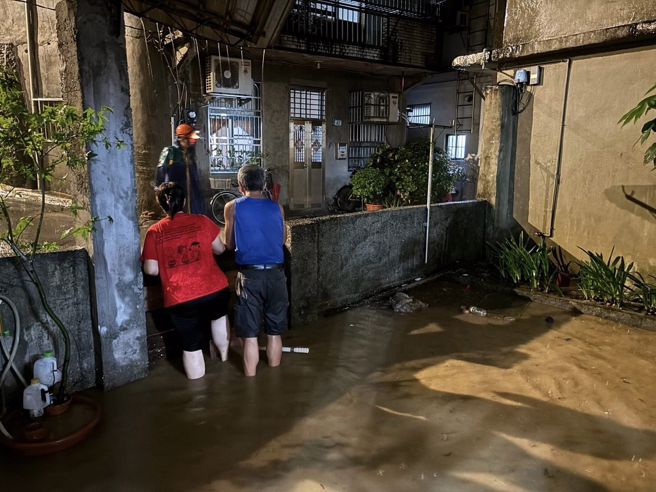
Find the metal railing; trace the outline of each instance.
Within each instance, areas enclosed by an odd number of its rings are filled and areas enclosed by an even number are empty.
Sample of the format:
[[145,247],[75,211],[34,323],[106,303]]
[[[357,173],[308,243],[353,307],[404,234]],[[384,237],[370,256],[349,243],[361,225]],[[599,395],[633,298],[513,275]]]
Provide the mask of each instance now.
[[243,164],[259,163],[262,158],[262,127],[260,97],[228,94],[219,94],[211,99],[208,106],[208,139],[210,155],[209,159],[210,175],[217,175],[223,173],[235,173]]
[[322,0],[318,1],[296,0],[279,40],[279,45],[283,48],[340,57],[382,61],[387,63],[417,66],[425,66],[427,57],[436,52],[436,35],[435,18],[437,6],[434,2],[423,0]]

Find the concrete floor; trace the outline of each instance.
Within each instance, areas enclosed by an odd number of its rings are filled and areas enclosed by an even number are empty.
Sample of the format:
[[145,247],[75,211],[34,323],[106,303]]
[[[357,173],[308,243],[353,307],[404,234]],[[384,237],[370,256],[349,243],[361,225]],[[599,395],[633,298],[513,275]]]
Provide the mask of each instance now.
[[[285,344],[310,347],[310,354],[286,354],[279,369],[261,367],[256,379],[243,379],[236,353],[225,363],[208,360],[208,373],[203,380],[187,381],[175,364],[160,362],[147,379],[104,394],[96,393],[104,408],[104,421],[87,442],[56,456],[25,460],[0,451],[0,490],[171,491],[531,491],[653,490],[656,477],[656,386],[653,378],[656,355],[656,333],[641,331],[586,316],[576,316],[519,298],[470,289],[438,280],[409,292],[431,306],[418,314],[400,315],[379,304],[350,309],[288,334]],[[460,313],[459,304],[477,304],[491,309],[486,319]]]

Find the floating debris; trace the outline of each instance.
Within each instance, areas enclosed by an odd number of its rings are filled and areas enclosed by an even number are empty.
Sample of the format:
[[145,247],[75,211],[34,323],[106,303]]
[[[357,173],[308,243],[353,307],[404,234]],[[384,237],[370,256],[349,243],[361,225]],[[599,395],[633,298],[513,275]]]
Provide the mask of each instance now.
[[398,292],[390,298],[390,303],[394,311],[398,313],[412,313],[426,308],[427,304],[415,299],[408,295],[402,292]]

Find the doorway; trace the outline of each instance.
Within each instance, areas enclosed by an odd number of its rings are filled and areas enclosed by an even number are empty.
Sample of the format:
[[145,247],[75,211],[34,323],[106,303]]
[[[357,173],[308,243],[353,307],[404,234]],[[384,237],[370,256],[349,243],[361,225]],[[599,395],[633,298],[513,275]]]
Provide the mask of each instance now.
[[291,209],[304,209],[321,208],[323,204],[325,125],[325,94],[324,90],[302,89],[290,89],[290,201],[289,205]]

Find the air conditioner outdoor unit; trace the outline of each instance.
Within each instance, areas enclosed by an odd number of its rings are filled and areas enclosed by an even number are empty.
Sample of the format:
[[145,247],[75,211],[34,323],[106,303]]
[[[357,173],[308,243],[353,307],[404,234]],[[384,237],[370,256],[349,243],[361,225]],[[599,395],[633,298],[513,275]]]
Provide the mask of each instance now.
[[246,60],[221,58],[217,56],[213,56],[209,58],[208,72],[206,82],[206,93],[221,93],[247,95],[252,95],[253,89],[253,82],[251,70],[251,60]]
[[395,123],[399,121],[399,94],[397,93],[366,91],[362,93],[362,120],[366,122]]

